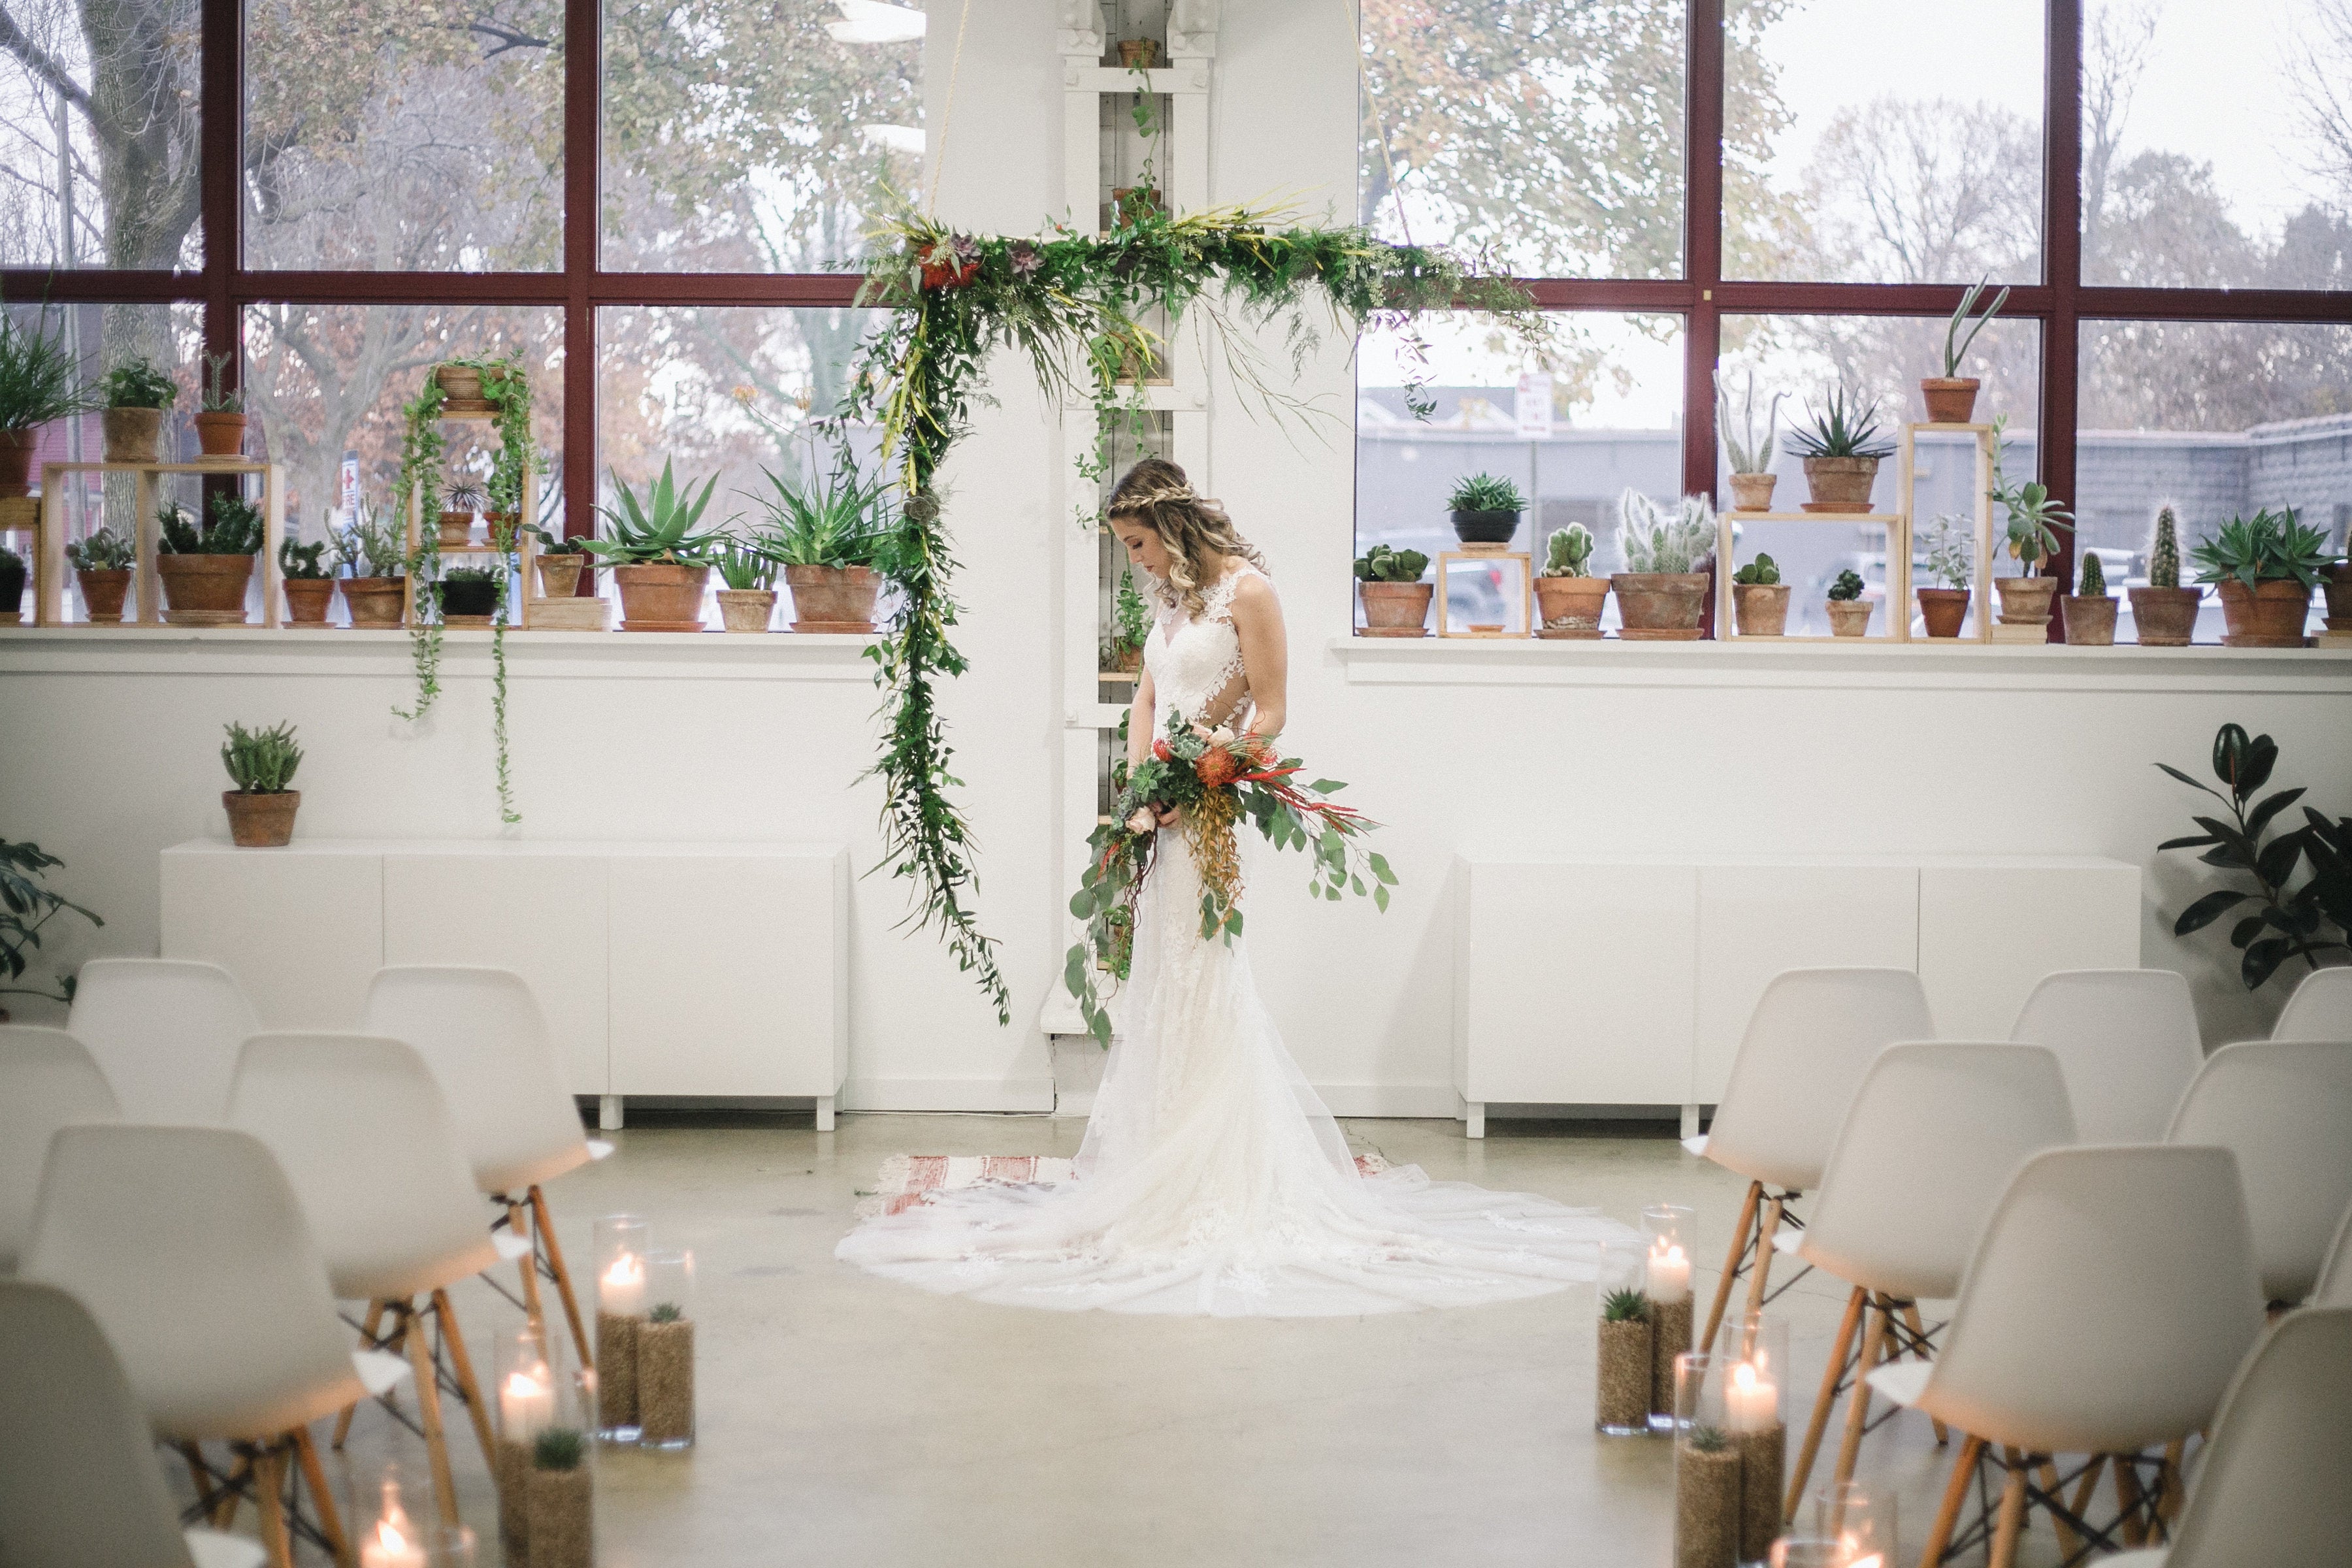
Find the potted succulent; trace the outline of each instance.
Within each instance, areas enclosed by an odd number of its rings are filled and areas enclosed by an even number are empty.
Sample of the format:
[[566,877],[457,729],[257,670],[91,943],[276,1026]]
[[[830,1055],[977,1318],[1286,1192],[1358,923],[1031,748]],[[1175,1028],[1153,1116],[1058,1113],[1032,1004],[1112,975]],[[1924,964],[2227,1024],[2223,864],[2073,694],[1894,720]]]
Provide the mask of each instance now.
[[1941,514],[1934,519],[1925,542],[1924,566],[1934,585],[1913,590],[1928,638],[1950,639],[1958,637],[1969,607],[1974,570],[1972,533],[1955,517]]
[[1481,471],[1458,481],[1449,493],[1446,502],[1456,538],[1465,545],[1507,546],[1517,531],[1519,517],[1527,503],[1513,482]]
[[62,321],[54,336],[47,329],[46,311],[30,330],[0,311],[0,498],[22,498],[30,494],[31,467],[41,426],[88,411],[93,400],[80,384],[76,363],[68,347]]
[[268,730],[251,731],[233,722],[226,727],[227,739],[220,750],[224,765],[236,787],[222,795],[235,845],[245,847],[275,847],[289,843],[301,795],[289,787],[302,756],[290,722]]
[[719,533],[694,531],[715,489],[716,475],[695,495],[690,479],[680,488],[667,459],[661,476],[648,487],[643,500],[613,476],[619,506],[597,509],[613,529],[612,537],[583,541],[583,548],[612,571],[621,596],[624,631],[702,631],[702,604]]
[[2235,518],[2192,551],[2192,558],[2200,568],[2200,582],[2216,584],[2225,616],[2227,647],[2295,647],[2305,646],[2310,597],[2322,572],[2334,563],[2322,530],[2301,524],[2292,508],[2274,512],[2264,507],[2251,520]]
[[1631,640],[1696,640],[1701,637],[1701,622],[1712,584],[1712,573],[1698,568],[1716,542],[1717,522],[1706,497],[1685,496],[1672,519],[1645,496],[1630,488],[1621,496],[1619,543],[1625,569],[1610,579],[1622,616],[1621,637]]
[[457,567],[446,569],[436,588],[443,626],[483,627],[491,626],[504,592],[505,573],[498,567]]
[[260,509],[237,495],[218,492],[210,499],[211,521],[201,523],[178,505],[167,504],[159,509],[160,550],[156,566],[161,578],[164,620],[174,625],[215,626],[245,624],[247,589],[265,532]]
[[1103,673],[1133,674],[1139,669],[1143,648],[1152,625],[1150,607],[1135,585],[1131,571],[1123,568],[1114,596],[1112,636],[1103,639],[1099,651],[1098,670]]
[[388,519],[379,519],[363,500],[355,506],[352,521],[337,537],[337,556],[352,574],[341,581],[341,589],[352,627],[399,627],[405,612],[403,574],[408,565],[401,532]]
[[1997,317],[2011,295],[2005,287],[1980,313],[1975,309],[1989,281],[1989,277],[1966,289],[1948,324],[1941,376],[1923,379],[1920,384],[1929,424],[1964,425],[1970,422],[1981,382],[1960,374],[1968,353],[1978,334]]
[[241,391],[226,386],[227,371],[235,357],[229,353],[205,355],[205,387],[200,398],[200,408],[194,418],[202,457],[235,458],[240,456],[247,421]]
[[1733,594],[1738,636],[1744,637],[1779,637],[1785,635],[1791,587],[1782,582],[1780,569],[1769,553],[1759,552],[1753,562],[1738,569],[1733,575]]
[[1841,571],[1827,593],[1825,608],[1834,636],[1842,637],[1861,637],[1865,636],[1875,607],[1871,602],[1863,597],[1865,586],[1864,580],[1855,570],[1848,568]]
[[1427,554],[1412,550],[1397,551],[1386,544],[1375,544],[1355,561],[1353,568],[1363,606],[1364,623],[1358,635],[1382,637],[1420,637],[1428,636],[1426,625],[1435,584],[1419,580],[1430,563]]
[[443,546],[464,546],[470,541],[474,519],[482,503],[483,492],[478,485],[469,480],[457,480],[446,488],[436,522],[438,542]]
[[1534,583],[1540,621],[1538,637],[1591,639],[1601,637],[1600,621],[1610,589],[1609,580],[1591,575],[1591,563],[1597,544],[1592,532],[1581,523],[1571,523],[1549,535],[1544,566]]
[[730,537],[721,544],[716,556],[716,567],[725,586],[716,593],[725,632],[764,633],[770,629],[778,597],[773,586],[777,564],[748,540]]
[[83,539],[68,542],[64,552],[75,571],[90,624],[120,624],[135,563],[135,544],[104,525]]
[[2190,645],[2203,598],[2202,589],[2180,585],[2180,557],[2175,509],[2168,503],[2159,506],[2154,521],[2148,552],[2148,584],[2126,590],[2133,608],[2137,641],[2143,646],[2178,647]]
[[176,403],[176,388],[171,377],[144,356],[136,356],[109,370],[100,380],[104,461],[110,463],[148,464],[158,462],[162,420]]
[[1999,432],[2006,420],[1997,420],[1991,499],[2005,510],[2006,520],[2000,547],[2021,564],[2017,577],[1995,577],[1993,585],[2000,600],[1999,622],[2006,626],[2047,626],[2059,580],[2040,574],[2040,567],[2060,550],[2059,531],[2072,532],[2074,517],[2036,480],[2011,487],[2002,477]]
[[581,573],[590,561],[586,540],[575,537],[559,537],[536,525],[528,525],[528,531],[537,542],[536,563],[542,596],[552,599],[575,597]]
[[2118,603],[2107,591],[2102,559],[2095,550],[2083,551],[2076,592],[2063,598],[2063,616],[2066,643],[2076,646],[2112,646],[2114,642]]
[[588,1446],[585,1434],[571,1426],[551,1426],[536,1434],[525,1488],[530,1561],[534,1568],[593,1568],[593,1475],[586,1463]]
[[288,537],[281,541],[278,553],[282,585],[291,626],[324,627],[335,589],[335,580],[321,559],[329,547],[325,540],[303,545]]
[[1802,458],[1811,498],[1803,505],[1806,511],[1842,514],[1867,514],[1871,509],[1871,498],[1880,461],[1895,449],[1879,437],[1877,405],[1855,407],[1843,384],[1830,388],[1822,411],[1814,414],[1811,426],[1792,432],[1790,444]]
[[885,515],[886,481],[866,481],[848,470],[800,489],[772,471],[766,475],[774,495],[756,498],[767,513],[767,523],[755,537],[755,545],[781,568],[792,593],[794,633],[866,635],[875,630],[874,615],[882,578],[876,563],[887,546],[890,531]]
[[27,578],[27,564],[23,557],[4,543],[0,543],[0,624],[21,624],[22,604]]
[[1752,373],[1746,379],[1737,435],[1727,392],[1717,374],[1718,424],[1730,466],[1736,511],[1768,512],[1778,478],[1769,471],[1775,456],[1778,409],[1786,393],[1775,393],[1768,408],[1767,428],[1759,441],[1753,426],[1754,378]]
[[444,395],[445,404],[478,405],[486,401],[484,390],[482,368],[478,364],[461,361],[453,361],[437,365],[433,374]]

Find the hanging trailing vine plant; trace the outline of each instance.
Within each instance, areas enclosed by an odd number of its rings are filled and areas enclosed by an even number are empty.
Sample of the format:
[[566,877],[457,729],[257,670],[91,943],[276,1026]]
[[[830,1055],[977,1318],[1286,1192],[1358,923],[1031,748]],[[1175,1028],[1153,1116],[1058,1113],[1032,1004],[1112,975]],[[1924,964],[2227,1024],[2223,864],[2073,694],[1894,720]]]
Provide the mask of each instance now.
[[[1234,205],[1171,217],[1152,203],[1128,203],[1112,214],[1113,229],[1100,237],[1057,226],[1045,238],[963,236],[908,209],[881,223],[856,302],[890,310],[864,349],[837,417],[877,422],[900,497],[891,547],[881,563],[898,595],[887,633],[868,652],[885,693],[886,735],[872,773],[883,781],[885,865],[914,884],[911,925],[938,930],[961,971],[974,973],[1003,1023],[1010,1020],[1010,994],[971,902],[975,881],[969,823],[948,792],[959,784],[937,703],[937,682],[967,668],[949,635],[960,615],[937,476],[951,447],[967,432],[988,353],[1000,347],[1024,353],[1051,403],[1084,389],[1098,416],[1094,464],[1108,462],[1103,439],[1123,406],[1141,406],[1134,383],[1158,356],[1160,340],[1138,321],[1155,308],[1216,347],[1245,395],[1257,395],[1276,418],[1301,406],[1272,385],[1254,339],[1256,329],[1279,322],[1295,374],[1323,339],[1315,306],[1339,330],[1391,327],[1406,333],[1408,363],[1426,363],[1413,321],[1423,311],[1461,310],[1495,313],[1536,347],[1545,331],[1525,289],[1507,277],[1439,248],[1389,246],[1362,227],[1277,227],[1286,212]],[[1423,381],[1408,389],[1408,405],[1423,417],[1433,407]]]
[[[438,578],[439,553],[437,531],[421,526],[406,563],[415,604],[410,619],[412,655],[417,688],[413,708],[394,710],[396,716],[413,722],[424,719],[441,692],[437,678],[443,629],[429,602]],[[420,489],[428,496],[436,492],[446,442],[438,426],[446,396],[430,371],[417,397],[404,406],[405,426],[402,459],[394,489],[394,514],[403,529],[408,528],[413,500]]]

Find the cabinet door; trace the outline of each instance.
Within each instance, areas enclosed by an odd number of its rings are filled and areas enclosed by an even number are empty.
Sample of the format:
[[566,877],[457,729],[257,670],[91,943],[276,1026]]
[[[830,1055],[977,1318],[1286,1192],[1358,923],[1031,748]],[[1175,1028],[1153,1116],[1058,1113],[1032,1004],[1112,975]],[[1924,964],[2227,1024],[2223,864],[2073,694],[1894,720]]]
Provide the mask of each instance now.
[[641,1095],[818,1097],[836,1094],[845,1075],[846,1035],[845,858],[840,852],[799,856],[617,852],[611,864],[613,1093]]
[[1918,947],[1918,872],[1908,867],[1787,865],[1706,867],[1699,871],[1696,1036],[1689,1100],[1708,1105],[1719,1101],[1754,1005],[1774,975],[1796,968],[1864,966],[1916,969]]
[[389,854],[384,860],[385,963],[479,964],[512,970],[524,977],[543,1012],[574,1095],[603,1094],[608,1086],[606,862],[602,856],[424,851]]
[[2078,865],[1991,864],[1982,867],[1927,867],[1921,870],[1919,971],[1940,1037],[1956,1040],[2005,1041],[2032,986],[2053,971],[2089,968],[2137,968],[2140,963],[2140,872],[2122,862],[2090,862]]
[[277,850],[168,849],[161,859],[161,956],[217,963],[236,976],[268,1029],[349,1030],[357,1026],[370,978],[383,961],[382,859],[378,854],[309,849],[299,845]]
[[1456,871],[1456,991],[1457,1089],[1470,1101],[1596,1105],[1682,1104],[1690,1082],[1698,873],[1690,866],[1462,863]]

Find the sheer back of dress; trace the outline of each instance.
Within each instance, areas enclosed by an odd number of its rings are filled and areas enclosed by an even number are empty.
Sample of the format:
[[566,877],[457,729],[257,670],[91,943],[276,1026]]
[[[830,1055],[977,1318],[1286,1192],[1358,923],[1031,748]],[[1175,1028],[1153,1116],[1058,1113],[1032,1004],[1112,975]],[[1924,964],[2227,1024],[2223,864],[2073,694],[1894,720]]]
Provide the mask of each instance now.
[[1223,579],[1207,589],[1200,616],[1189,616],[1181,604],[1163,604],[1143,653],[1155,689],[1154,733],[1163,731],[1171,710],[1182,712],[1189,721],[1241,725],[1246,722],[1250,705],[1245,667],[1231,613],[1233,597],[1245,575],[1264,575],[1248,562],[1236,559]]

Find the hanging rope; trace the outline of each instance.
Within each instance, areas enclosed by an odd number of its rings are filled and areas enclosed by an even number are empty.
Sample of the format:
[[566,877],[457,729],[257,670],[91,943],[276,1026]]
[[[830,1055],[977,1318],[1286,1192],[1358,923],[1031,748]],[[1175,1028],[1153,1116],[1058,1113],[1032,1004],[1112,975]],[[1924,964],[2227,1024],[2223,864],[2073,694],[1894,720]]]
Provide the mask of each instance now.
[[951,126],[955,94],[971,0],[963,0],[951,61],[950,75],[943,112],[937,154],[934,160],[925,209],[927,216],[935,214],[936,198]]

